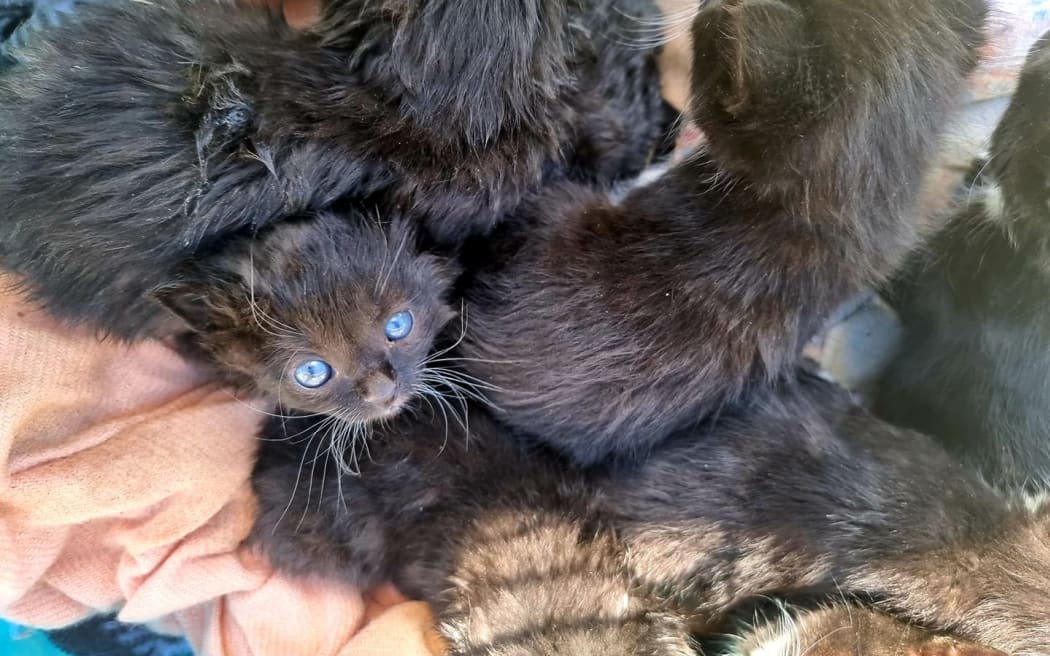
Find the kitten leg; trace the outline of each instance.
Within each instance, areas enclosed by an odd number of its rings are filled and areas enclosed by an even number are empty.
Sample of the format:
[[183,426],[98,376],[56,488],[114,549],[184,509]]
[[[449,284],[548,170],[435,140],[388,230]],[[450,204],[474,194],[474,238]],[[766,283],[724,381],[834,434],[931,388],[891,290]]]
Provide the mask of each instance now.
[[934,635],[915,626],[866,608],[844,604],[796,613],[784,608],[782,617],[761,623],[740,637],[730,653],[734,656],[898,656],[1005,656],[1002,652],[950,637]]
[[635,588],[624,565],[624,549],[606,533],[591,534],[571,513],[517,510],[480,515],[468,526],[456,552],[450,586],[438,607],[441,633],[447,637],[452,654],[485,654],[489,656],[534,656],[562,654],[577,656],[649,655],[654,656],[693,656],[695,652],[683,617],[663,610],[657,602]]
[[709,142],[705,150],[615,204],[591,190],[572,188],[550,192],[525,209],[518,243],[494,256],[492,270],[479,275],[467,294],[469,323],[462,349],[468,372],[490,384],[490,397],[510,425],[554,444],[584,464],[615,455],[641,455],[675,429],[692,424],[757,387],[790,374],[802,348],[839,303],[888,276],[915,241],[915,215],[919,186],[952,100],[974,64],[986,7],[980,0],[809,0],[805,1],[730,0],[707,3],[694,21],[694,113]]
[[638,580],[688,608],[708,613],[715,620],[742,600],[756,595],[859,594],[874,596],[899,616],[1020,656],[1050,654],[1050,511],[1036,514],[1008,503],[925,436],[882,423],[851,403],[844,393],[820,381],[804,380],[759,397],[737,412],[727,412],[712,429],[684,432],[642,464],[613,469],[603,486],[610,519],[622,530]]
[[257,498],[257,516],[247,543],[267,556],[273,566],[291,576],[314,575],[343,581],[362,588],[368,588],[389,578],[393,551],[390,547],[388,526],[379,506],[359,477],[349,476],[339,471],[328,449],[329,436],[325,424],[302,419],[272,420],[260,433],[263,440],[252,476],[253,488]]

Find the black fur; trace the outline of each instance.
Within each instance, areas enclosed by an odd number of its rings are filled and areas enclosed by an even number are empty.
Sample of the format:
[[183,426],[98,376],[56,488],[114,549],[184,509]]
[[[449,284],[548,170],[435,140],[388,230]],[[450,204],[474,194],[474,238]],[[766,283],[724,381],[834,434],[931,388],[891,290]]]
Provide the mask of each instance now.
[[1050,591],[1050,514],[1016,510],[924,436],[878,422],[831,385],[804,376],[726,411],[716,422],[675,434],[642,463],[583,471],[540,451],[519,449],[500,427],[478,412],[469,416],[469,435],[432,412],[421,411],[421,419],[400,418],[388,429],[377,431],[359,477],[338,476],[309,461],[311,421],[271,422],[254,477],[260,512],[252,539],[280,569],[295,574],[321,574],[363,586],[390,579],[408,594],[433,603],[452,654],[689,654],[688,629],[700,625],[712,631],[737,603],[755,594],[872,594],[900,616],[1021,656],[1050,653],[1046,599]]
[[980,0],[944,0],[916,3],[905,0],[726,0],[706,3],[694,22],[693,112],[708,141],[705,151],[615,205],[593,190],[570,186],[546,194],[520,211],[527,227],[514,248],[502,243],[497,265],[479,273],[468,295],[468,334],[462,348],[469,373],[493,385],[492,398],[508,425],[560,447],[580,463],[643,453],[674,429],[696,421],[791,371],[801,348],[839,301],[891,274],[914,242],[916,201],[920,181],[953,98],[974,63],[986,9]]
[[1031,49],[1014,98],[993,135],[989,158],[973,188],[965,194],[966,206],[959,210],[942,234],[937,235],[890,290],[890,297],[900,315],[904,330],[903,346],[881,383],[877,409],[886,419],[922,430],[939,438],[947,448],[998,485],[1044,491],[1050,489],[1050,222],[1050,37],[1048,33]]
[[439,240],[452,243],[489,229],[546,180],[568,176],[602,184],[644,166],[668,124],[661,105],[655,49],[625,46],[617,34],[624,13],[646,16],[656,11],[647,0],[438,2],[346,0],[327,6],[321,26],[298,35],[265,10],[220,2],[173,1],[159,3],[122,2],[79,8],[76,19],[35,35],[31,43],[10,53],[20,61],[0,78],[0,253],[4,266],[24,276],[26,288],[56,314],[127,338],[156,334],[158,314],[144,296],[167,283],[184,261],[237,233],[328,206],[342,197],[373,198],[391,210],[423,222]]

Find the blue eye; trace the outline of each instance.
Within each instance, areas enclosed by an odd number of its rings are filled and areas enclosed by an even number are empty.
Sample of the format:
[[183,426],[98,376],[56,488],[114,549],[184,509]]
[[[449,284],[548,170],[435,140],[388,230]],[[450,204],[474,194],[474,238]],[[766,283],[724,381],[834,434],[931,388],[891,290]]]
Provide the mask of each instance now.
[[406,311],[401,311],[391,316],[387,321],[384,327],[384,331],[387,338],[392,341],[398,341],[408,336],[412,330],[413,324],[413,318],[410,312]]
[[331,377],[333,372],[331,366],[324,361],[315,359],[306,361],[301,364],[294,370],[293,375],[296,382],[304,388],[313,389],[323,386]]

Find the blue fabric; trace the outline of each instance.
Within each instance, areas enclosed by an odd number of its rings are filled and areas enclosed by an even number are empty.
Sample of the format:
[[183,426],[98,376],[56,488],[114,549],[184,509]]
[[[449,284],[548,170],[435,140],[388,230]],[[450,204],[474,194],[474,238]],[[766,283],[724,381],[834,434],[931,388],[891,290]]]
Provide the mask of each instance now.
[[194,656],[190,646],[182,639],[155,634],[143,626],[123,624],[108,616],[97,616],[66,629],[48,632],[21,626],[0,620],[0,656]]
[[97,616],[62,630],[49,632],[48,639],[71,656],[193,656],[190,648],[184,640],[177,638],[155,634],[145,627],[120,623],[112,616]]
[[0,620],[0,653],[4,656],[68,656],[65,652],[56,647],[49,641],[45,632],[19,626]]
[[16,48],[30,39],[33,32],[59,24],[63,20],[75,11],[78,6],[106,0],[35,0],[32,5],[33,9],[31,16],[14,30],[4,45],[5,48]]

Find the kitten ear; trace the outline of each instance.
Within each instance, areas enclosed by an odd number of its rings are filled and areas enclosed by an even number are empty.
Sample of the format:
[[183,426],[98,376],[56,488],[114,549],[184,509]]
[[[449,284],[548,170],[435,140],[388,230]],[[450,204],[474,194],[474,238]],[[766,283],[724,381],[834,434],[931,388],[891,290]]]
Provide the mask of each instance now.
[[192,282],[176,282],[153,290],[150,295],[154,300],[184,322],[192,332],[205,332],[230,324],[230,305],[221,301],[223,297],[217,286],[207,286]]
[[216,158],[235,151],[240,144],[247,140],[251,133],[255,117],[254,103],[250,95],[251,77],[247,69],[234,62],[222,67],[200,68],[195,71],[194,82],[190,96],[191,110],[196,118],[196,130],[197,152],[200,163],[206,169],[209,162]]
[[420,256],[432,269],[435,275],[436,280],[441,283],[444,287],[451,288],[456,280],[464,273],[464,266],[456,259],[449,256],[431,253]]

